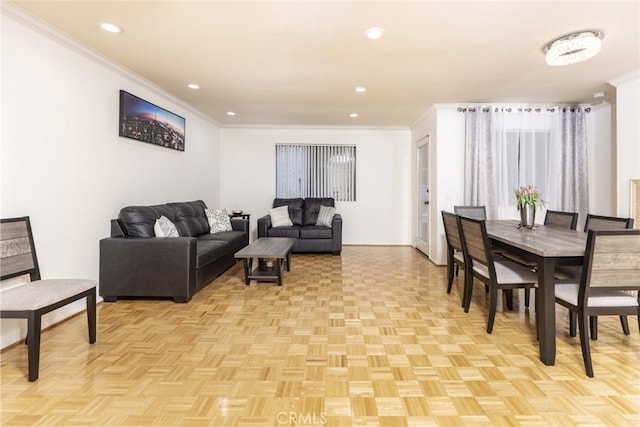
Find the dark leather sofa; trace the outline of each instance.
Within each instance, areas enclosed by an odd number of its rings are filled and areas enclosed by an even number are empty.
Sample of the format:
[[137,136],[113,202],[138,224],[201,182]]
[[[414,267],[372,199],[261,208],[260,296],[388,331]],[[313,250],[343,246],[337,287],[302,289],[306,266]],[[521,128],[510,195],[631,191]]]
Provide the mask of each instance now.
[[271,219],[269,215],[259,218],[257,222],[258,230],[258,237],[291,237],[297,239],[292,251],[299,253],[318,253],[329,252],[339,256],[342,248],[342,216],[336,213],[333,218],[331,227],[316,226],[320,206],[328,206],[335,207],[335,202],[333,198],[295,198],[289,199],[275,198],[272,207],[288,206],[289,216],[293,224],[292,226],[272,227]]
[[[205,214],[206,204],[199,200],[190,202],[173,203],[151,206],[131,206],[121,209],[117,219],[111,220],[111,237],[100,240],[99,294],[108,302],[114,302],[119,297],[144,297],[153,298],[170,297],[176,302],[188,302],[195,293],[235,263],[234,254],[249,243],[249,225],[246,219],[231,219],[233,231],[210,234],[209,224]],[[162,214],[174,223],[181,237],[155,237],[154,223]]]

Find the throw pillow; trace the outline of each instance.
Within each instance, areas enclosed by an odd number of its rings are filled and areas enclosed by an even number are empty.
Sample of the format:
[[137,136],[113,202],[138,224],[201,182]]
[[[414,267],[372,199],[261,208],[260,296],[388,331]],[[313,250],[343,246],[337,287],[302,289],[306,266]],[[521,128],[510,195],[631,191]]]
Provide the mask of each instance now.
[[334,215],[336,211],[335,207],[324,206],[320,206],[320,208],[316,224],[318,226],[332,227],[332,220]]
[[233,231],[229,215],[225,209],[217,209],[213,210],[209,209],[205,209],[205,214],[207,218],[209,225],[211,234],[228,231]]
[[292,226],[293,224],[289,216],[288,206],[284,205],[276,208],[269,209],[268,212],[271,219],[272,227]]
[[154,232],[156,237],[179,237],[178,231],[174,223],[170,220],[164,216],[162,216],[155,221],[154,228]]

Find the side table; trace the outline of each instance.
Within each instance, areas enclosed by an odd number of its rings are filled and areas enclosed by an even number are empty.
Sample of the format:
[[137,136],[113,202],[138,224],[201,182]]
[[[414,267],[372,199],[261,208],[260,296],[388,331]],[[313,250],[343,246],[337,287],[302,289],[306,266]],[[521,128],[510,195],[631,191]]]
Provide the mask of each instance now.
[[230,220],[231,219],[238,219],[236,218],[244,219],[248,221],[250,220],[250,215],[252,215],[247,213],[235,214],[229,213]]

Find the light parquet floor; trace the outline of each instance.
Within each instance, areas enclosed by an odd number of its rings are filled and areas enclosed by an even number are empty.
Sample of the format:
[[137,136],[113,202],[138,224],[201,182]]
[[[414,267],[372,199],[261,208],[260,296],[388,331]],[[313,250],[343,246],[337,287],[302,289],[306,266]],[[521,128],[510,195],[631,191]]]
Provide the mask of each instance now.
[[599,318],[599,339],[591,345],[596,378],[589,379],[584,372],[578,339],[567,336],[567,313],[558,307],[556,366],[545,366],[539,361],[533,315],[522,307],[521,295],[516,296],[514,311],[498,312],[493,334],[485,333],[488,302],[481,286],[476,286],[470,312],[465,314],[460,306],[461,275],[455,282],[452,294],[446,294],[446,272],[410,247],[344,247],[341,257],[326,255],[294,255],[282,288],[270,283],[244,285],[241,264],[236,265],[196,295],[187,305],[166,301],[128,300],[99,304],[97,344],[88,345],[84,312],[43,332],[39,381],[28,383],[26,346],[19,344],[1,352],[1,426],[278,426],[443,426],[640,425],[640,338],[635,320],[631,319],[632,335],[624,337],[617,318]]

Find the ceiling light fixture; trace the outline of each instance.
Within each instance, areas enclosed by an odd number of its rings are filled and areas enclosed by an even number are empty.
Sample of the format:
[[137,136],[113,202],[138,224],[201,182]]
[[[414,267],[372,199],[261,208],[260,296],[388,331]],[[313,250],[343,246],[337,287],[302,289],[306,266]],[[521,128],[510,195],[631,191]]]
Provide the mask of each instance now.
[[366,87],[361,86],[357,86],[356,88],[355,86],[355,92],[359,93],[363,93],[366,92]]
[[228,111],[227,113],[226,111],[226,115],[231,116],[235,116],[236,114],[236,113],[232,111]]
[[191,83],[187,85],[190,89],[199,89],[200,87],[199,85],[194,83]]
[[104,30],[111,33],[120,33],[125,32],[123,28],[115,24],[108,22],[103,21],[98,23],[99,27]]
[[369,39],[375,40],[376,39],[380,39],[384,34],[384,30],[381,28],[377,27],[373,27],[365,31],[364,35]]
[[546,59],[547,64],[551,66],[560,66],[572,64],[586,60],[596,55],[601,49],[601,40],[603,36],[603,32],[589,30],[570,34],[557,39],[547,44],[543,49]]
[[358,114],[356,113],[351,113],[350,116],[352,118],[357,118],[358,116]]

